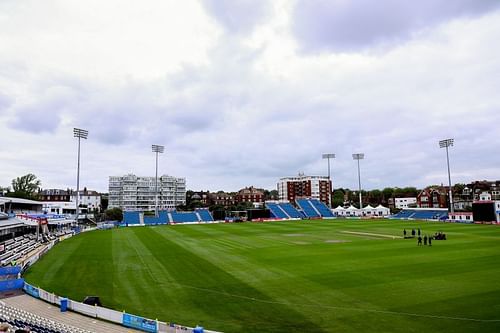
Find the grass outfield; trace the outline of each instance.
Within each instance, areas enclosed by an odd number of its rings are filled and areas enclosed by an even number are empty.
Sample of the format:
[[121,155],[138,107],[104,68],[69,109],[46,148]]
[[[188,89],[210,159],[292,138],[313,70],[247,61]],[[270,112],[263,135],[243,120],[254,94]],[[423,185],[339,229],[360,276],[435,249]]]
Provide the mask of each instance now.
[[[233,332],[500,332],[500,227],[488,225],[466,225],[423,222],[379,221],[325,221],[316,221],[140,227],[91,232],[74,237],[57,245],[24,275],[27,281],[59,295],[81,300],[87,295],[99,295],[105,306],[149,317],[191,326],[199,324],[208,329]],[[403,228],[408,229],[420,227],[424,233],[445,232],[449,239],[445,241],[434,241],[432,247],[417,247],[416,240],[401,239]]]

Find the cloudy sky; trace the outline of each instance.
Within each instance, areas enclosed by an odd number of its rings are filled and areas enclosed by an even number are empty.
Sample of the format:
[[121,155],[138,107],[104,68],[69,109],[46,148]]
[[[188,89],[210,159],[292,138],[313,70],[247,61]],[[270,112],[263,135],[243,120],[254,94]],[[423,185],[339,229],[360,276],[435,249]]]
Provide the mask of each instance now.
[[108,176],[125,174],[154,175],[154,157],[150,144],[164,144],[165,152],[160,159],[160,173],[187,178],[188,190],[235,190],[250,185],[273,189],[280,177],[298,174],[327,175],[327,165],[321,153],[337,153],[331,167],[335,187],[357,187],[357,170],[350,154],[364,151],[366,158],[361,164],[363,187],[369,189],[391,186],[422,186],[447,182],[445,152],[438,147],[439,139],[456,138],[450,153],[453,182],[500,178],[500,0],[429,0],[411,1],[389,0],[240,0],[147,0],[141,1],[111,0],[0,0],[0,185],[7,186],[14,177],[33,172],[41,179],[44,188],[76,187],[77,142],[72,132],[74,126],[89,130],[89,138],[82,143],[81,185],[107,192]]

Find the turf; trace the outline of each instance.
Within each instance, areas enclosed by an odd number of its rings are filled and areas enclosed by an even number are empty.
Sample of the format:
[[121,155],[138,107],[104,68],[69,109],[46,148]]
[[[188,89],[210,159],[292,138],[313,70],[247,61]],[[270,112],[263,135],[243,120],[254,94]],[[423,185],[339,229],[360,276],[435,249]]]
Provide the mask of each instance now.
[[[394,221],[323,221],[224,224],[125,228],[85,233],[58,244],[24,275],[27,281],[59,295],[81,300],[87,295],[99,295],[105,306],[149,317],[190,326],[201,325],[208,329],[233,332],[500,332],[500,228],[496,226]],[[403,229],[422,228],[424,233],[444,232],[449,236],[447,241],[434,241],[432,246],[418,247],[415,239],[401,239]]]

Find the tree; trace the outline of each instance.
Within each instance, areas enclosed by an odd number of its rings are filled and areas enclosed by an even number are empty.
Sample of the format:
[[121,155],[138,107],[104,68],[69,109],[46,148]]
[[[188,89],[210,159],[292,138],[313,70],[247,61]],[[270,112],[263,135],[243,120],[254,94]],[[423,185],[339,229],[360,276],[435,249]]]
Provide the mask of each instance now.
[[0,186],[0,196],[5,196],[3,195],[7,196],[11,191],[10,187],[4,187]]
[[334,208],[340,205],[341,206],[343,206],[344,202],[344,192],[340,190],[335,190],[333,194],[332,203],[332,205]]
[[115,207],[116,208],[107,209],[105,212],[105,216],[106,220],[115,221],[122,221],[123,219],[123,213],[121,208]]
[[387,201],[389,198],[393,197],[394,189],[389,187],[385,188],[382,191],[383,196],[385,201]]
[[369,200],[370,204],[375,205],[377,205],[381,203],[382,197],[382,193],[380,190],[376,189],[375,190],[371,190],[369,193]]
[[41,181],[33,174],[30,173],[23,176],[16,178],[12,180],[12,186],[13,192],[9,193],[9,196],[30,199],[36,199],[37,193],[41,185]]

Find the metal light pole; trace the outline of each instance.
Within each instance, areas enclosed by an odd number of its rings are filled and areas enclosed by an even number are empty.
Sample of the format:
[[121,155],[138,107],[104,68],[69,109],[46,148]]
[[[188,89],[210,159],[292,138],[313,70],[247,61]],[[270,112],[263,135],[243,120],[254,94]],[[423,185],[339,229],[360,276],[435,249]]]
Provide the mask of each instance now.
[[155,215],[157,216],[159,215],[158,206],[158,159],[158,154],[164,152],[164,146],[158,145],[152,145],[152,152],[156,153],[156,164],[155,183]]
[[332,188],[331,184],[332,184],[330,176],[331,173],[330,168],[330,158],[334,158],[336,157],[335,154],[331,153],[325,153],[327,154],[322,154],[322,158],[328,160],[328,171],[329,189],[329,205],[327,205],[331,208],[332,207],[331,204],[332,200],[331,196],[332,192]]
[[359,204],[361,210],[363,208],[362,203],[361,185],[360,176],[360,162],[358,162],[362,159],[364,159],[364,153],[355,153],[357,154],[352,154],[354,160],[357,160],[358,172],[358,176],[359,194]]
[[440,148],[446,148],[447,166],[448,171],[449,189],[449,194],[450,210],[451,214],[454,214],[454,209],[452,193],[450,169],[448,148],[454,145],[454,141],[453,137],[449,139],[447,139],[439,141],[439,144]]
[[80,167],[80,143],[81,139],[87,139],[88,137],[88,131],[86,130],[81,129],[77,128],[74,128],[73,133],[74,131],[74,137],[78,138],[78,155],[77,174],[77,178],[76,199],[76,220],[78,223],[79,213],[79,187]]

